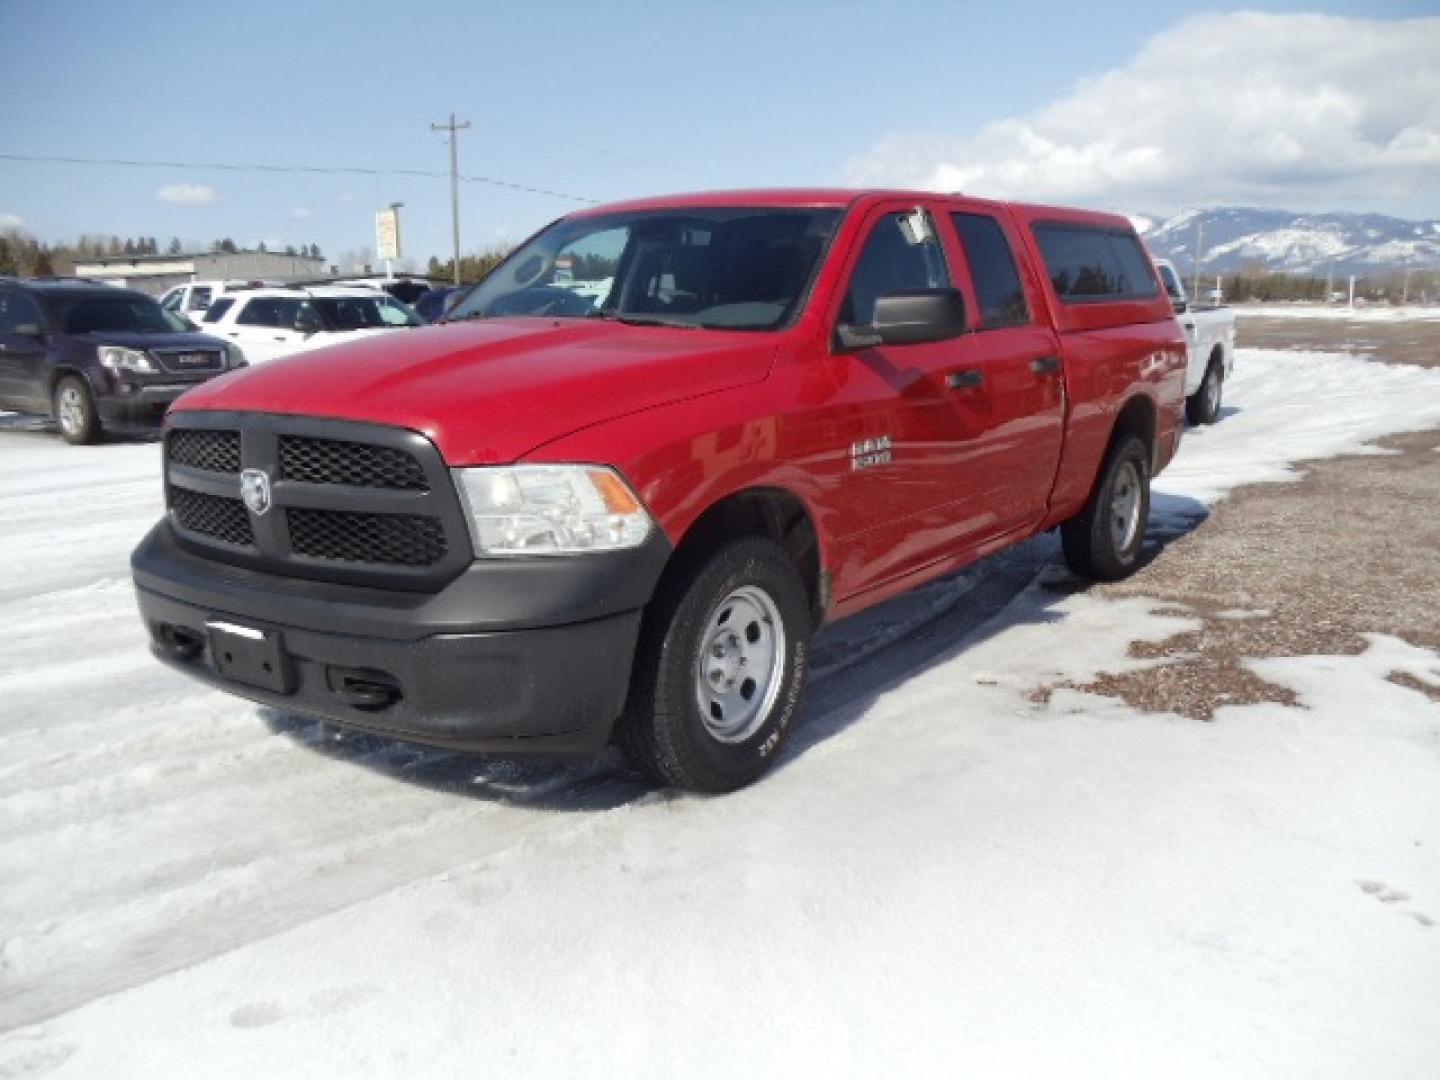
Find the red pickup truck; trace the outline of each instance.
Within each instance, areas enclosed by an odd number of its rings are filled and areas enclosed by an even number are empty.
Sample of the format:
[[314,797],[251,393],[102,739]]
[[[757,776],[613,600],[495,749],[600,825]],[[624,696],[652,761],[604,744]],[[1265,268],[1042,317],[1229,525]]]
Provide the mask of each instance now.
[[591,754],[616,737],[641,767],[667,783],[708,792],[734,789],[760,776],[784,742],[803,696],[809,639],[820,627],[1057,525],[1073,570],[1107,580],[1135,569],[1145,536],[1151,477],[1171,460],[1180,439],[1187,349],[1167,297],[1129,223],[1113,215],[899,191],[742,191],[651,199],[578,212],[542,229],[456,304],[443,325],[326,349],[223,377],[185,395],[169,413],[163,447],[167,513],[132,556],[140,608],[159,658],[228,690],[283,709],[405,739],[496,754]]

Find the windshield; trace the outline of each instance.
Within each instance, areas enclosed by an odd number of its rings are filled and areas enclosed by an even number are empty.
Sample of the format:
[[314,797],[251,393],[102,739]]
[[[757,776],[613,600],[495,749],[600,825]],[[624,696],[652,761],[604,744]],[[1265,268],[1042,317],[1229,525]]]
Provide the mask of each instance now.
[[633,323],[749,330],[774,329],[791,321],[799,312],[822,256],[841,216],[836,209],[693,208],[641,211],[560,220],[513,253],[449,312],[445,321],[502,316],[607,317]]
[[423,321],[410,307],[384,294],[372,296],[336,297],[314,297],[313,302],[328,327],[340,331],[396,327],[412,327],[422,325]]
[[53,298],[49,302],[65,332],[75,334],[124,331],[148,333],[174,333],[191,329],[189,323],[181,317],[163,310],[156,301],[148,297],[131,294],[104,296],[91,294],[77,297]]

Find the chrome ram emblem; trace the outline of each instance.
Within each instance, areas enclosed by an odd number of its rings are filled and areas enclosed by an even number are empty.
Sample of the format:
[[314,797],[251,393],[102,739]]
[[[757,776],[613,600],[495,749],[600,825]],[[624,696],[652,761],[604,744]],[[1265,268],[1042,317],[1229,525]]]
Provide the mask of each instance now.
[[249,511],[257,516],[263,515],[270,509],[272,502],[270,479],[267,473],[258,469],[246,469],[241,474],[241,493],[242,501]]

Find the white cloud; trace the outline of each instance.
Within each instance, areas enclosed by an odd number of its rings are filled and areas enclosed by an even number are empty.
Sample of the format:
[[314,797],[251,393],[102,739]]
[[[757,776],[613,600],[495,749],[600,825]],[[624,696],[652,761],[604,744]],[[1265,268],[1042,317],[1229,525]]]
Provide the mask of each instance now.
[[0,229],[7,230],[17,230],[22,229],[26,226],[24,219],[17,215],[10,213],[0,213]]
[[1312,15],[1242,13],[1199,15],[1149,39],[1129,63],[1078,83],[1068,95],[1032,113],[995,122],[970,135],[892,134],[847,163],[846,176],[850,183],[898,185],[1009,198],[1082,202],[1168,211],[1186,205],[1251,201],[1300,208],[1386,208],[1430,214],[1440,158],[1440,18],[1385,21]]
[[314,215],[314,210],[309,207],[300,206],[292,209],[291,214],[293,218],[300,221],[304,221],[309,219]]
[[183,205],[206,205],[218,201],[218,194],[212,186],[204,184],[177,183],[164,186],[157,191],[157,197],[164,202]]

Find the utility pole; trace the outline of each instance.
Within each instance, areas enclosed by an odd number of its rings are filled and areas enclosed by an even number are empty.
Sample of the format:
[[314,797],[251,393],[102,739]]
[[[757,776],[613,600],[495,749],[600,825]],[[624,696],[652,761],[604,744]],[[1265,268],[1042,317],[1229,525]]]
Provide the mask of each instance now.
[[1203,219],[1197,219],[1196,236],[1195,266],[1192,292],[1193,302],[1198,304],[1200,296],[1203,248]]
[[453,283],[458,286],[460,282],[460,238],[459,219],[457,133],[472,126],[469,121],[457,122],[454,113],[451,113],[447,123],[431,123],[431,131],[447,131],[449,138],[451,198],[452,206],[453,272]]

